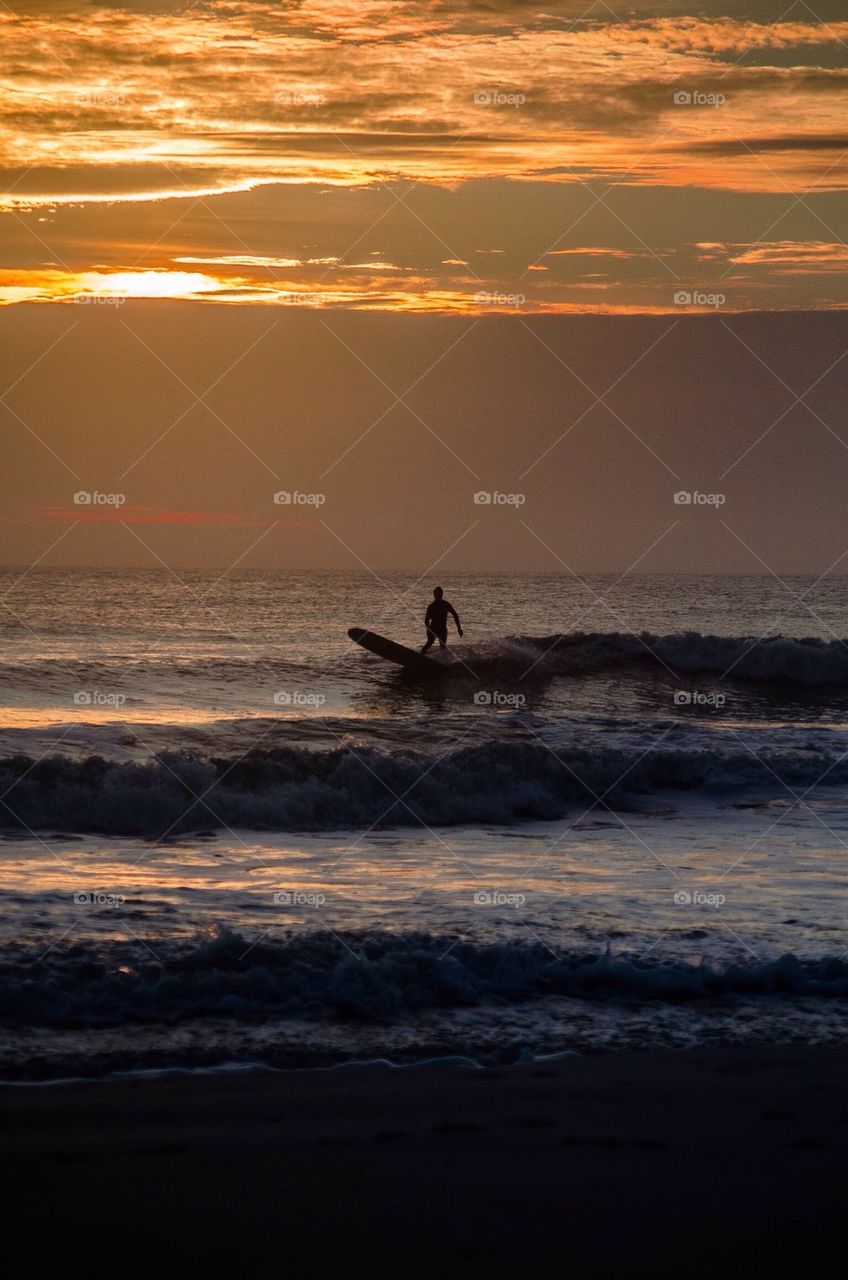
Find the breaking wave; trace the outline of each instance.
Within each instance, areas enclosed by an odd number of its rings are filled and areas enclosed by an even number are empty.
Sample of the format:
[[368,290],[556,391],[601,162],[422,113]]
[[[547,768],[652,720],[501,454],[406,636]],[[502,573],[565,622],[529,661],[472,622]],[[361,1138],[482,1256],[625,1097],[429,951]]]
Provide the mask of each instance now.
[[638,794],[706,790],[721,795],[759,788],[785,795],[785,788],[833,787],[848,782],[848,752],[814,743],[765,748],[755,753],[739,742],[687,745],[669,736],[650,751],[642,744],[621,745],[595,740],[591,745],[549,747],[538,741],[491,741],[463,747],[442,755],[350,745],[322,751],[293,746],[251,750],[242,755],[204,757],[166,751],[143,763],[115,762],[94,754],[80,760],[57,754],[40,760],[21,754],[0,759],[0,827],[134,835],[236,827],[276,831],[334,830],[363,825],[442,825],[552,820],[564,816],[572,805],[604,797],[604,805],[627,807]]
[[[848,640],[809,638],[704,635],[693,631],[662,635],[645,631],[639,634],[628,632],[557,633],[545,636],[511,636],[477,644],[456,645],[449,651],[455,661],[433,668],[432,676],[526,678],[562,675],[571,677],[625,669],[673,673],[726,675],[735,682],[781,683],[812,686],[845,685],[848,680]],[[327,667],[265,654],[260,656],[155,660],[120,655],[108,661],[46,658],[0,663],[0,687],[31,687],[68,696],[69,686],[85,688],[99,685],[136,692],[164,684],[189,690],[193,685],[216,684],[272,688],[275,681],[323,678]],[[373,657],[352,651],[345,656],[345,671],[372,670]]]
[[[515,637],[502,643],[501,661],[523,663],[525,656],[538,663],[536,673],[579,675],[628,667],[668,669],[675,673],[727,675],[735,681],[794,683],[806,685],[844,685],[848,680],[848,641],[805,638],[702,635],[694,631],[668,635],[619,633],[574,633],[541,637]],[[497,664],[498,656],[489,659]]]
[[400,935],[377,931],[343,934],[313,932],[257,942],[233,931],[219,929],[211,935],[180,944],[156,942],[156,952],[143,945],[78,943],[31,955],[19,948],[0,953],[0,1023],[7,1026],[95,1027],[215,1017],[227,1019],[284,1018],[379,1020],[428,1011],[555,996],[599,1000],[643,1000],[676,1002],[792,995],[841,998],[848,994],[848,962],[843,956],[808,961],[789,954],[773,960],[714,965],[642,960],[600,952],[558,956],[541,942],[475,941],[422,932]]

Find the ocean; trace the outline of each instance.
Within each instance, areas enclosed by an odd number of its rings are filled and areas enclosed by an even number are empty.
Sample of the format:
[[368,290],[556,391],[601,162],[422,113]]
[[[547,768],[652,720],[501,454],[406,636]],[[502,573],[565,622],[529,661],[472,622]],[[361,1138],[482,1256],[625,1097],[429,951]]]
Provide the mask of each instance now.
[[423,643],[423,613],[436,581],[407,575],[35,570],[4,570],[0,670],[1,1078],[34,1081],[144,1070],[312,1066],[457,1058],[490,1064],[615,1048],[838,1041],[848,1029],[845,897],[848,829],[848,588],[843,578],[450,575],[443,583],[466,631],[431,677],[421,682],[350,643],[346,629],[361,625],[412,646]]

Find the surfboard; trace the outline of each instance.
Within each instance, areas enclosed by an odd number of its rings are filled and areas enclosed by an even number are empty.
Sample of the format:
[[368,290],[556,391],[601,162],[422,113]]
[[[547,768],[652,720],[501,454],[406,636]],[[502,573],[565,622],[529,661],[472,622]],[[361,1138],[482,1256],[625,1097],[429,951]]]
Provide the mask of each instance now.
[[420,653],[380,635],[362,628],[350,628],[347,635],[356,643],[377,656],[413,672],[430,674],[438,670],[443,665],[436,660],[426,657]]

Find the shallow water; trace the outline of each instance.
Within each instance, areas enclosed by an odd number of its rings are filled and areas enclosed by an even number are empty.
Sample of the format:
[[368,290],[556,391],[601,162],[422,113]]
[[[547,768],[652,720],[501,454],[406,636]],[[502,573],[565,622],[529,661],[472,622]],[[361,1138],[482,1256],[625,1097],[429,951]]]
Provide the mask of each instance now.
[[415,645],[427,590],[395,576],[385,586],[366,576],[185,575],[185,587],[163,574],[40,572],[4,575],[9,609],[0,647],[1,878],[5,909],[0,954],[0,1013],[9,1032],[0,1068],[7,1078],[226,1061],[296,1063],[457,1052],[487,1060],[575,1048],[730,1040],[832,1039],[842,1035],[848,977],[844,872],[848,824],[848,650],[840,638],[848,595],[839,580],[732,578],[458,578],[445,584],[467,630],[452,667],[431,682],[415,682],[348,642],[346,627],[363,624]]

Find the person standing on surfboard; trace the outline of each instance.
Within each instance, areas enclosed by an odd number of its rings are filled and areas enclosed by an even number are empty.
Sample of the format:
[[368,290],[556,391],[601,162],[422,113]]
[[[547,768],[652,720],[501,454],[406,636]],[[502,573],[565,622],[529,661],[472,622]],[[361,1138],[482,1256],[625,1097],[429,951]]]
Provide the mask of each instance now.
[[443,589],[440,585],[434,589],[434,599],[429,603],[425,617],[425,626],[427,630],[427,640],[421,651],[423,653],[427,652],[437,638],[441,651],[445,649],[447,641],[447,630],[448,616],[452,614],[459,636],[462,637],[463,633],[458,614],[452,605],[443,598]]

